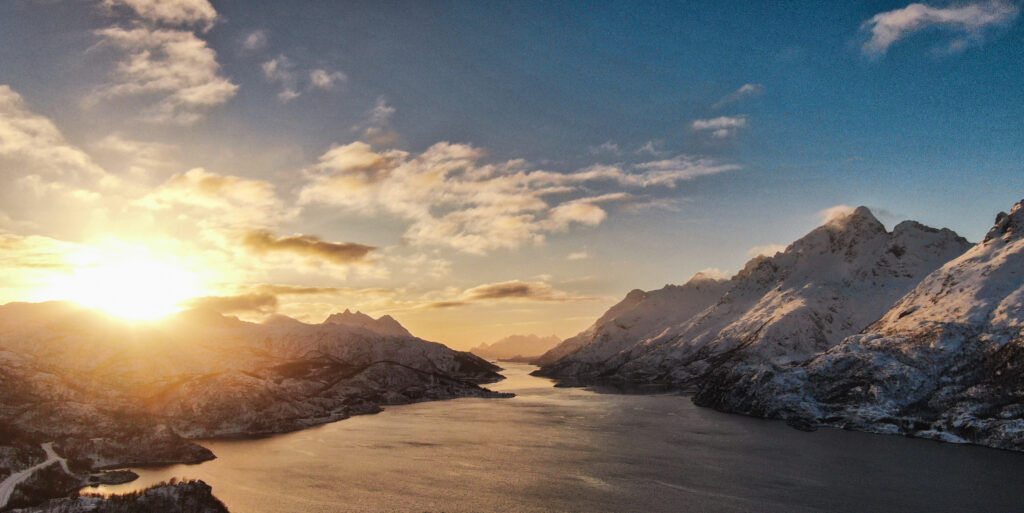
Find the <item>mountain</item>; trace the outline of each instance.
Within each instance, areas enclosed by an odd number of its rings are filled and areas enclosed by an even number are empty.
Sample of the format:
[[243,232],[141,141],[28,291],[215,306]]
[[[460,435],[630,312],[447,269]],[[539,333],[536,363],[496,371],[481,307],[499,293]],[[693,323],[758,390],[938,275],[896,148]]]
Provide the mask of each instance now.
[[863,206],[846,215],[834,219],[817,228],[772,257],[758,256],[726,284],[714,284],[711,295],[707,308],[693,308],[694,304],[677,303],[670,296],[663,302],[647,302],[634,297],[635,306],[603,316],[603,325],[622,326],[610,335],[581,333],[580,350],[544,366],[537,374],[563,379],[583,381],[600,380],[667,384],[687,388],[698,385],[718,367],[753,362],[784,362],[801,360],[833,346],[879,318],[896,301],[930,272],[966,251],[971,244],[948,229],[936,230],[912,221],[901,222],[890,232]]
[[695,396],[696,403],[728,411],[785,419],[800,427],[831,425],[853,429],[971,443],[1024,451],[1024,200],[1007,213],[1001,213],[983,241],[929,275],[863,332],[849,337],[836,347],[803,362],[781,365],[766,365],[724,369]]
[[728,287],[728,280],[714,279],[699,272],[682,286],[667,285],[661,289],[645,292],[638,289],[632,291],[621,301],[610,309],[588,329],[562,343],[535,362],[543,368],[536,374],[550,377],[573,378],[593,378],[602,375],[607,368],[606,363],[639,342],[657,337],[666,327],[686,321],[718,300]]
[[213,458],[214,454],[189,439],[259,435],[294,430],[380,410],[382,405],[464,397],[508,397],[478,386],[501,379],[496,366],[478,357],[412,336],[393,319],[383,318],[368,323],[357,314],[341,314],[322,324],[308,324],[279,316],[264,324],[255,324],[205,311],[188,311],[154,323],[134,324],[68,303],[12,303],[0,307],[0,435],[0,475],[13,474],[45,460],[39,444],[46,444],[70,466],[67,474],[80,483],[102,468],[197,462]]
[[544,337],[532,334],[528,335],[511,335],[490,344],[482,344],[469,350],[470,352],[484,358],[499,360],[511,360],[530,361],[535,359],[560,343],[560,339],[553,335]]
[[324,322],[324,324],[331,324],[349,326],[361,328],[384,335],[404,336],[411,337],[411,333],[389,315],[385,315],[375,320],[371,317],[358,311],[354,313],[347,309],[343,312],[330,315]]

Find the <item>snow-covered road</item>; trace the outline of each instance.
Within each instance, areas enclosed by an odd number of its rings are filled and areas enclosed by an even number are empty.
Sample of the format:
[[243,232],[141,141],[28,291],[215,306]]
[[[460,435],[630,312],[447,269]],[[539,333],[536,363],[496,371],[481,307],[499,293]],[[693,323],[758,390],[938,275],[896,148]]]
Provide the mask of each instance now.
[[47,455],[47,459],[43,462],[27,469],[13,473],[4,480],[0,485],[0,508],[5,508],[11,496],[17,485],[29,478],[36,471],[46,467],[57,461],[66,473],[71,474],[66,459],[57,455],[53,448],[53,442],[48,442],[40,445]]

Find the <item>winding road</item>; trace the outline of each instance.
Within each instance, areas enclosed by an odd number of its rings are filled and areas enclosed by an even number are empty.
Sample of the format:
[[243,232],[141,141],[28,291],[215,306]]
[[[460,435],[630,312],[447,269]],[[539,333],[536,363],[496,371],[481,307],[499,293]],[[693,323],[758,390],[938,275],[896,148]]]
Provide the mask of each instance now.
[[63,470],[68,474],[72,474],[68,467],[66,459],[59,456],[53,449],[53,442],[42,443],[41,446],[48,458],[43,462],[34,466],[18,472],[13,473],[4,480],[0,485],[0,509],[5,507],[17,485],[28,479],[35,472],[50,465],[55,462],[59,462]]

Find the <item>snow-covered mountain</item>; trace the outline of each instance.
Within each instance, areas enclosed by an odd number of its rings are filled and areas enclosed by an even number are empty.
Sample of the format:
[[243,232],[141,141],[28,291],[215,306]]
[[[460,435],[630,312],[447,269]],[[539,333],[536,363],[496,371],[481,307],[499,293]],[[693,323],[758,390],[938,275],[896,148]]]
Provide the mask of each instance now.
[[503,360],[532,361],[557,345],[562,341],[555,335],[544,337],[533,334],[529,335],[511,335],[490,344],[484,343],[469,350],[474,354],[488,359]]
[[212,458],[212,453],[187,439],[274,433],[293,430],[379,410],[382,405],[470,396],[503,397],[478,385],[500,379],[497,367],[474,355],[414,337],[388,316],[375,321],[361,314],[343,313],[322,324],[307,324],[279,316],[264,324],[254,324],[204,311],[189,311],[152,324],[132,324],[68,303],[12,303],[0,307],[0,434],[0,470],[20,471],[38,458],[38,443],[52,441],[54,450],[76,469],[94,470],[132,465],[196,462]]
[[[758,256],[727,283],[709,283],[710,293],[699,296],[708,304],[707,308],[692,308],[701,302],[674,300],[670,289],[662,289],[665,301],[643,301],[639,294],[632,293],[635,307],[616,307],[602,318],[605,331],[583,332],[575,342],[579,349],[544,367],[537,374],[572,380],[607,380],[666,383],[676,386],[694,386],[717,367],[744,362],[786,362],[804,359],[839,343],[844,337],[858,332],[886,312],[892,304],[936,268],[963,253],[971,245],[952,231],[932,229],[912,221],[901,222],[889,233],[867,208],[861,206],[848,215],[826,222],[772,257]],[[693,280],[681,289],[694,287]],[[688,298],[682,289],[675,294]]]
[[536,363],[543,366],[538,375],[564,378],[595,377],[607,369],[606,362],[640,342],[656,338],[669,326],[684,322],[716,302],[728,288],[728,280],[716,279],[699,272],[682,286],[668,285],[660,289],[646,292],[638,289],[632,291],[621,301],[610,309],[585,331],[567,340],[538,359]]
[[906,434],[952,441],[964,441],[1024,451],[1024,200],[1006,214],[1002,212],[983,241],[932,273],[862,333],[846,338],[839,346],[798,364],[749,366],[723,370],[701,390],[694,400],[699,404],[760,416],[783,418],[802,426],[835,425],[876,432]]

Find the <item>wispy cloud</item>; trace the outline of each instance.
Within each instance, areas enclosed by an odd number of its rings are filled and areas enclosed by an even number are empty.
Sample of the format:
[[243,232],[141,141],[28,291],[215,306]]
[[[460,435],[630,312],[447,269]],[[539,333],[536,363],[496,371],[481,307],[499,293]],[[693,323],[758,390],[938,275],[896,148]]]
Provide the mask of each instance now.
[[818,212],[817,216],[821,222],[826,223],[847,217],[854,212],[855,207],[843,204],[842,204],[824,209]]
[[[303,75],[296,71],[296,67],[293,61],[284,54],[264,62],[261,67],[263,73],[268,82],[279,84],[282,88],[277,97],[281,102],[286,103],[300,96],[301,92],[300,79]],[[347,81],[347,76],[343,73],[336,71],[328,71],[324,69],[316,69],[308,72],[308,89],[331,90]]]
[[336,71],[330,72],[323,69],[314,69],[309,75],[311,87],[317,89],[326,90],[330,90],[347,81],[347,76],[343,73]]
[[734,135],[741,129],[747,127],[747,120],[746,116],[721,116],[716,118],[706,119],[697,119],[692,122],[691,128],[696,131],[709,132],[713,137],[720,138],[726,138]]
[[773,256],[777,253],[786,250],[786,245],[770,244],[768,245],[764,245],[752,247],[747,252],[750,257],[762,256]]
[[727,95],[711,106],[713,109],[717,109],[727,105],[741,101],[745,99],[760,96],[763,92],[764,88],[761,84],[751,83],[743,85],[737,90]]
[[588,152],[593,155],[604,154],[610,154],[617,155],[621,154],[621,150],[618,144],[613,142],[609,140],[597,146],[592,146],[588,147]]
[[870,38],[862,46],[863,52],[868,55],[883,55],[895,43],[908,35],[930,27],[939,27],[957,35],[947,48],[948,51],[957,51],[966,47],[968,43],[981,41],[983,37],[983,30],[988,27],[1007,24],[1018,17],[1020,10],[1019,6],[1007,0],[990,0],[988,1],[959,4],[946,7],[936,7],[922,3],[914,3],[902,8],[877,14],[863,24],[861,29],[870,33]]
[[484,164],[485,151],[468,145],[440,142],[416,156],[400,150],[375,151],[364,141],[333,147],[321,156],[318,164],[307,170],[308,183],[300,192],[300,204],[321,203],[335,205],[363,215],[371,215],[383,211],[408,220],[410,224],[403,237],[413,245],[449,246],[465,252],[481,254],[496,249],[543,243],[546,233],[563,231],[575,224],[595,226],[607,217],[606,204],[635,200],[634,196],[623,190],[595,196],[584,194],[583,185],[601,183],[622,188],[651,187],[673,187],[679,182],[700,176],[734,170],[737,166],[684,156],[629,166],[595,166],[571,173],[527,170],[525,162],[518,159],[497,164]]
[[269,39],[264,30],[257,30],[248,34],[243,41],[243,49],[250,51],[255,51],[265,49],[268,43]]
[[589,252],[585,251],[578,251],[580,252],[575,252],[568,254],[566,258],[571,261],[582,260],[590,258]]

